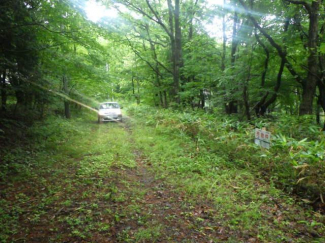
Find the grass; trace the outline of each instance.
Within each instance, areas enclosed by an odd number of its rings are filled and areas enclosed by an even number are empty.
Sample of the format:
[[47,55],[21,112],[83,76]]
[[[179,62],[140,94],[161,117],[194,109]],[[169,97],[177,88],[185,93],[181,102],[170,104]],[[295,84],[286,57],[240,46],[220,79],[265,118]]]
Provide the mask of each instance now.
[[104,205],[100,199],[111,201],[113,196],[118,202],[123,199],[122,195],[117,195],[113,172],[110,168],[113,165],[133,167],[135,164],[129,144],[125,143],[127,136],[125,129],[117,124],[105,124],[105,126],[99,126],[86,118],[68,121],[60,118],[51,118],[42,124],[37,124],[28,130],[26,139],[34,141],[33,146],[26,146],[22,144],[16,147],[15,151],[1,166],[8,169],[2,174],[1,183],[2,193],[0,218],[2,227],[0,231],[0,243],[29,237],[38,237],[35,230],[50,228],[52,232],[42,240],[55,242],[60,239],[71,237],[77,239],[91,238],[95,231],[104,232],[107,225],[98,224],[98,218],[106,218],[110,223],[112,217],[109,206]]
[[[272,179],[268,181],[261,177],[256,164],[257,155],[250,162],[251,154],[244,154],[248,151],[254,151],[258,154],[271,152],[265,150],[258,152],[256,147],[240,143],[243,139],[241,134],[230,133],[217,138],[214,143],[207,141],[207,134],[195,139],[189,134],[187,129],[196,130],[192,128],[182,128],[183,123],[177,121],[171,112],[165,122],[160,112],[150,113],[148,115],[145,120],[138,117],[134,135],[137,144],[152,163],[155,171],[160,177],[165,178],[180,191],[186,191],[190,198],[199,198],[213,200],[213,207],[217,209],[217,219],[222,221],[222,226],[235,231],[240,235],[244,232],[249,232],[260,240],[267,242],[282,242],[286,241],[305,242],[306,239],[295,239],[296,235],[301,234],[301,230],[305,231],[312,235],[317,231],[324,232],[324,216],[313,212],[311,208],[307,209],[299,207],[300,203],[281,190],[277,189]],[[307,217],[309,222],[318,222],[318,224],[302,224],[300,219]],[[314,242],[323,242],[324,238],[319,239],[315,237]],[[262,163],[265,157],[261,156],[258,163]],[[149,126],[143,127],[142,122],[146,122]],[[153,114],[154,118],[149,117]]]
[[[257,163],[269,163],[270,151],[265,151],[255,147],[243,145],[244,136],[232,131],[215,136],[215,126],[211,123],[211,127],[206,130],[196,128],[203,122],[199,120],[192,121],[191,115],[184,115],[179,123],[170,112],[168,120],[161,112],[148,112],[148,116],[136,117],[125,124],[112,123],[96,124],[94,116],[86,115],[70,120],[54,117],[26,129],[26,133],[13,142],[8,138],[7,143],[14,149],[10,154],[8,146],[0,152],[2,156],[0,182],[0,242],[28,241],[63,242],[195,242],[325,242],[324,216],[308,207],[278,188],[275,177],[266,181],[259,171],[260,167],[256,167]],[[248,150],[267,156],[254,156],[250,162],[243,156]],[[281,157],[274,159],[281,161]]]

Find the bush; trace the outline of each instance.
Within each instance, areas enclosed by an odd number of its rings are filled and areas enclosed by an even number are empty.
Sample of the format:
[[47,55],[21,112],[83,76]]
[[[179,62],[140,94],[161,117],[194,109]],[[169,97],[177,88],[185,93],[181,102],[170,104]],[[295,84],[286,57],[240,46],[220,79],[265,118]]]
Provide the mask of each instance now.
[[[130,106],[128,112],[132,115],[144,121],[147,125],[155,126],[157,131],[163,133],[179,134],[190,137],[196,144],[197,150],[204,150],[217,155],[222,158],[226,166],[230,167],[247,168],[250,170],[254,170],[256,174],[284,189],[290,192],[295,191],[305,196],[309,196],[314,200],[319,198],[323,201],[324,188],[325,184],[325,138],[324,134],[320,132],[321,128],[314,124],[310,117],[297,117],[280,114],[276,114],[271,118],[259,118],[249,123],[240,121],[234,116],[221,117],[216,115],[190,111],[183,112],[167,109],[163,110],[159,110],[146,106]],[[254,144],[254,129],[266,127],[272,134],[272,146],[270,150],[263,149]]]

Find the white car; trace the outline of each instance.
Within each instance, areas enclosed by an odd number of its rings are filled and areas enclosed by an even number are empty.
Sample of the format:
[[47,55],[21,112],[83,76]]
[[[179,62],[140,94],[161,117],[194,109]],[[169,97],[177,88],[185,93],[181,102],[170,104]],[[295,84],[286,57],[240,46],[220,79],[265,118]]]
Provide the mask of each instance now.
[[104,102],[99,105],[98,116],[98,123],[101,123],[105,121],[122,121],[122,115],[120,105],[116,102]]

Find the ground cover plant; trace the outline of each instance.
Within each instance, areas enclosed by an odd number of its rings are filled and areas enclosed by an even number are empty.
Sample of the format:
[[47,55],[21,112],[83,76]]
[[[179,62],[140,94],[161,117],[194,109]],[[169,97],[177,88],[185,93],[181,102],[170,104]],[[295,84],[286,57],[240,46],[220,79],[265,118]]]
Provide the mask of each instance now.
[[[272,179],[267,180],[263,166],[257,168],[258,162],[266,163],[268,152],[254,146],[246,147],[241,144],[244,135],[236,134],[236,129],[241,129],[240,123],[225,121],[220,129],[225,137],[213,137],[214,147],[208,141],[216,125],[210,122],[210,132],[205,134],[196,126],[204,124],[189,113],[178,117],[170,111],[154,111],[144,107],[140,109],[130,108],[131,118],[122,123],[114,123],[97,124],[95,114],[84,114],[69,121],[59,117],[50,117],[46,120],[26,129],[13,154],[2,148],[0,157],[8,159],[1,162],[1,206],[0,217],[1,223],[0,238],[2,242],[24,241],[29,242],[41,241],[52,242],[82,241],[101,242],[322,242],[324,238],[324,216],[301,201],[297,200],[278,188],[275,170]],[[243,155],[245,151],[260,151],[260,160],[250,162],[239,158],[239,154]],[[233,153],[220,154],[230,148]],[[24,142],[24,137],[33,142],[28,143]],[[228,136],[222,129],[228,130]],[[140,110],[146,113],[144,117]]]
[[[216,198],[224,203],[232,200],[241,202],[256,203],[261,197],[267,201],[274,198],[286,198],[282,191],[291,194],[292,198],[286,199],[290,205],[298,204],[304,207],[308,204],[313,206],[316,211],[316,215],[320,216],[320,222],[324,222],[320,215],[324,213],[324,206],[322,196],[322,192],[324,156],[324,135],[319,131],[319,127],[309,125],[309,121],[300,120],[295,123],[286,123],[285,118],[277,123],[272,120],[266,119],[257,120],[255,125],[239,122],[237,118],[229,119],[219,119],[213,116],[187,112],[181,114],[168,110],[159,111],[151,109],[132,107],[129,112],[140,118],[144,117],[143,121],[149,125],[147,142],[141,141],[144,146],[152,144],[146,147],[148,155],[152,160],[159,158],[157,162],[162,173],[176,174],[175,178],[177,185],[184,185],[184,181],[187,181],[187,189],[196,196],[202,194],[212,196],[226,190],[230,195],[230,199],[222,194]],[[262,149],[253,143],[255,126],[268,127],[275,136],[273,140],[273,147],[269,150]],[[244,209],[248,215],[245,226],[256,228],[254,217],[264,218],[257,204],[254,212],[249,212],[249,206]],[[165,142],[155,144],[155,138],[151,135],[156,133]],[[192,144],[191,153],[184,152],[179,146],[180,144],[187,148]],[[261,192],[268,192],[273,196],[257,195]],[[171,135],[174,139],[164,138],[165,134]],[[267,188],[262,188],[265,183],[269,184]],[[306,136],[310,137],[310,140],[302,139]],[[147,136],[141,136],[142,140]],[[297,193],[300,197],[294,197]],[[245,217],[239,219],[245,221]]]
[[[112,213],[110,206],[105,207],[105,203],[119,198],[110,168],[114,164],[121,166],[134,166],[133,155],[125,140],[123,128],[119,128],[117,124],[112,124],[111,131],[107,131],[105,127],[96,126],[96,123],[81,117],[71,121],[56,117],[49,117],[46,121],[37,124],[27,129],[26,137],[20,137],[22,143],[17,143],[14,150],[2,150],[1,171],[1,211],[0,215],[1,225],[0,242],[8,242],[20,240],[32,242],[39,240],[45,242],[63,242],[67,238],[79,241],[86,238],[97,239],[92,231],[101,232],[105,236],[114,220],[110,219],[119,216]],[[29,145],[24,144],[28,138]]]
[[[157,111],[149,107],[145,108],[131,107],[130,112],[136,116],[141,117],[145,117],[146,124],[154,126],[159,130],[166,132],[176,133],[189,138],[196,143],[196,148],[198,151],[203,150],[209,152],[210,156],[217,156],[225,161],[224,165],[228,167],[241,168],[248,168],[254,172],[289,192],[294,190],[307,198],[324,203],[323,196],[325,152],[323,148],[325,144],[325,135],[317,124],[312,125],[312,118],[308,117],[302,117],[295,119],[290,116],[280,115],[267,118],[260,118],[250,122],[240,121],[237,116],[229,117],[219,117],[214,114],[206,114],[203,112],[194,112],[188,111],[180,113],[169,110],[161,110]],[[272,133],[272,146],[270,150],[262,149],[253,142],[255,128],[264,128]],[[195,170],[198,168],[188,166]],[[188,142],[185,139],[183,143]]]

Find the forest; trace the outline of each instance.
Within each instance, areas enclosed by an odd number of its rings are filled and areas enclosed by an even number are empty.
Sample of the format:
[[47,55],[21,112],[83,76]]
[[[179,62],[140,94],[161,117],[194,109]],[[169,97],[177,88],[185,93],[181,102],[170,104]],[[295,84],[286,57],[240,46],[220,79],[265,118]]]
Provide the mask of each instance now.
[[[325,242],[325,0],[46,0],[0,0],[0,202],[0,242]],[[123,122],[96,123],[99,104],[107,101],[118,101],[122,108]],[[264,148],[254,142],[256,128],[271,135],[270,147]]]

